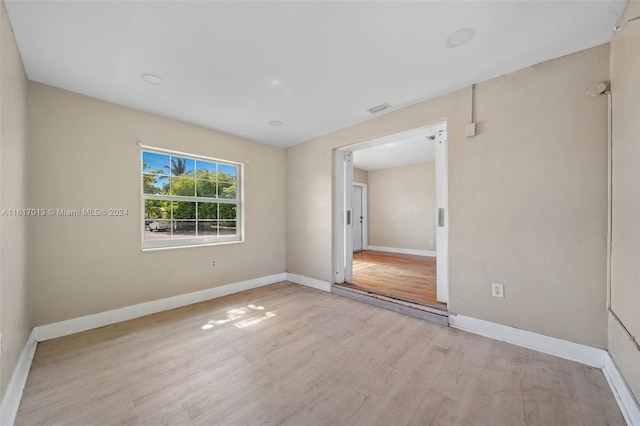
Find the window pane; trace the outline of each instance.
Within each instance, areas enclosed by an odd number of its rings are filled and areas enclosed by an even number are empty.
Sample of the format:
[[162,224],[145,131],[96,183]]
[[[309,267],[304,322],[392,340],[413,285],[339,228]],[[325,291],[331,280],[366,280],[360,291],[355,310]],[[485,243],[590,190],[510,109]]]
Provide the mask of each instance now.
[[166,208],[168,202],[159,200],[145,200],[144,241],[167,241],[171,239],[170,231],[170,222],[168,219],[169,213]]
[[170,241],[171,237],[170,228],[168,227],[163,230],[151,230],[147,227],[144,232],[144,242],[166,241]]
[[167,205],[167,201],[155,200],[145,200],[145,219],[152,219],[169,218],[170,212],[166,210]]
[[169,178],[167,176],[147,174],[145,173],[143,176],[143,189],[145,194],[166,194],[169,192],[168,189]]
[[225,199],[236,199],[236,186],[235,182],[228,182],[220,181],[218,184],[218,198]]
[[173,240],[182,239],[192,239],[196,238],[196,220],[179,220],[177,221],[172,221],[172,232]]
[[172,217],[174,220],[179,219],[196,219],[196,202],[172,201]]
[[216,183],[214,179],[214,181],[208,180],[197,180],[197,185],[196,183],[197,189],[197,196],[200,197],[216,198]]
[[199,179],[206,179],[215,181],[216,179],[217,163],[203,161],[201,160],[196,160],[196,177]]
[[171,176],[179,176],[189,174],[193,174],[195,169],[195,160],[190,159],[182,157],[171,156],[170,172]]
[[223,164],[218,164],[218,198],[229,199],[236,199],[236,189],[237,167]]
[[169,174],[170,156],[165,154],[156,153],[143,151],[143,172],[153,174]]
[[236,219],[236,205],[234,204],[223,204],[222,202],[219,206],[219,218],[222,219]]
[[220,236],[225,235],[233,235],[237,234],[236,221],[221,221],[223,220],[219,221],[219,234]]
[[218,169],[221,175],[226,175],[234,180],[235,180],[237,173],[237,166],[235,166],[224,164],[218,164]]
[[218,203],[212,203],[198,202],[198,220],[207,219],[217,219],[218,209]]
[[206,237],[217,236],[218,224],[218,220],[207,220],[203,221],[198,221],[198,237]]
[[171,177],[171,195],[190,196],[195,196],[195,180],[189,176],[179,176],[177,177]]

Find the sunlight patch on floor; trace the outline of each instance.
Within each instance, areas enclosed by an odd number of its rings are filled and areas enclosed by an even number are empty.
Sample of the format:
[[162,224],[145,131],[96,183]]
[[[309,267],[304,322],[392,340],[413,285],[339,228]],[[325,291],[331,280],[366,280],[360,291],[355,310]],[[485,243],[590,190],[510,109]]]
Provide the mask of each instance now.
[[268,311],[261,315],[257,315],[248,317],[247,316],[261,313],[265,310],[264,306],[252,304],[249,304],[245,306],[231,309],[226,312],[226,318],[220,319],[211,319],[200,328],[203,330],[208,330],[227,323],[233,322],[236,327],[241,328],[246,328],[259,323],[276,316],[275,312]]

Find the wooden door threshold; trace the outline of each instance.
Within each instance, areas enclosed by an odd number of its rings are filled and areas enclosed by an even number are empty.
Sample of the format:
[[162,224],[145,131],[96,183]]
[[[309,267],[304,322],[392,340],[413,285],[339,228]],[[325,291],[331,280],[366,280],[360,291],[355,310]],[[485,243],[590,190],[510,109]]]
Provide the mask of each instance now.
[[448,311],[443,310],[381,295],[370,292],[364,291],[340,284],[333,284],[331,288],[332,293],[390,310],[439,324],[448,326],[449,322],[448,317]]

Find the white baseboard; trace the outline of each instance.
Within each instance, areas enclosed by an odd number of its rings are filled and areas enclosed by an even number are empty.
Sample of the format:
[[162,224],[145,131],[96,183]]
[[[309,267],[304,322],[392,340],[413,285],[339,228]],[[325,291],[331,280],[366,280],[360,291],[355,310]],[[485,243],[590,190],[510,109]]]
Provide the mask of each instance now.
[[33,359],[37,344],[34,331],[32,330],[28,337],[26,342],[22,350],[3,399],[0,409],[0,426],[9,426],[13,425],[16,417]]
[[449,315],[450,326],[459,329],[534,350],[602,369],[605,367],[605,359],[607,354],[605,350],[592,347],[507,326],[461,315]]
[[43,341],[76,333],[164,311],[208,300],[283,281],[287,279],[287,273],[282,273],[230,284],[190,293],[107,311],[36,327],[34,329],[36,341]]
[[331,283],[329,282],[316,279],[296,274],[286,273],[286,280],[289,281],[324,291],[329,292],[331,291]]
[[628,425],[633,426],[640,426],[640,408],[632,393],[608,352],[605,359],[605,367],[603,368],[603,372],[609,384],[624,417]]
[[385,252],[405,254],[432,257],[437,257],[436,251],[421,250],[415,249],[408,249],[398,248],[379,246],[368,245],[368,250],[380,251]]

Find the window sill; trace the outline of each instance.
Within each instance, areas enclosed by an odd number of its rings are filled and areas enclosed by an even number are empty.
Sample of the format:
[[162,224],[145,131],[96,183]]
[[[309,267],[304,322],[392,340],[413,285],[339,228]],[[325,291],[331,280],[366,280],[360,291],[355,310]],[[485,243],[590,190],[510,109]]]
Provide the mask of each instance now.
[[192,244],[169,246],[147,247],[142,247],[141,250],[143,252],[147,252],[167,250],[183,249],[203,247],[219,246],[222,245],[239,244],[244,243],[244,240],[234,240],[232,241],[225,241],[215,242],[196,244]]

